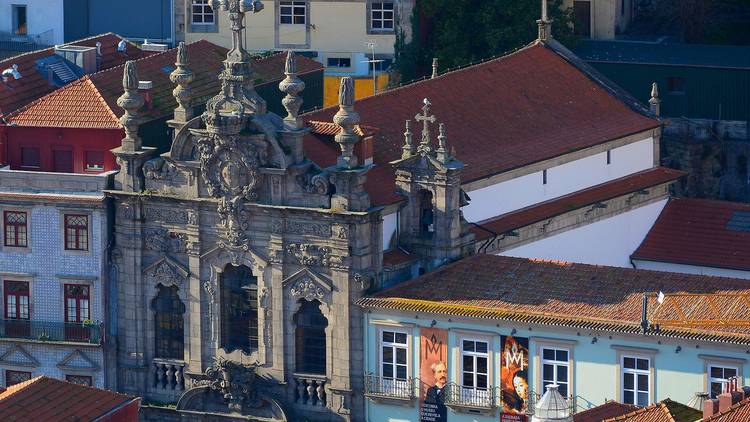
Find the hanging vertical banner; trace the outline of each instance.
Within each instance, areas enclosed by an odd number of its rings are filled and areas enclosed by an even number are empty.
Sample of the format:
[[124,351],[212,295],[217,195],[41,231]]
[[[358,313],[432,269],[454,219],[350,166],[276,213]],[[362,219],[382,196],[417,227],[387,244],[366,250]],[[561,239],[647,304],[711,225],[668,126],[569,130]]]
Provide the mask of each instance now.
[[420,371],[421,384],[420,399],[420,422],[447,422],[447,410],[444,402],[448,371],[447,356],[448,330],[433,328],[421,328]]
[[528,348],[529,344],[527,338],[515,338],[511,336],[501,336],[502,347],[501,376],[501,381],[503,404],[500,420],[503,422],[527,421],[526,414],[528,403],[529,394],[528,373]]

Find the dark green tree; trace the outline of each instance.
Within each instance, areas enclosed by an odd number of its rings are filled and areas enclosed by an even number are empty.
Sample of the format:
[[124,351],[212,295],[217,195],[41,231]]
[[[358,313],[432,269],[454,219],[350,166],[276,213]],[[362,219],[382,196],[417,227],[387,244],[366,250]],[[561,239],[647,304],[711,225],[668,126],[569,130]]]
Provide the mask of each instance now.
[[[537,0],[417,0],[411,19],[413,37],[407,44],[402,33],[398,35],[395,48],[395,60],[396,80],[407,82],[431,74],[432,57],[439,58],[439,69],[443,70],[465,65],[514,50],[527,44],[537,37],[537,21],[541,14],[541,2]],[[572,30],[572,10],[562,10],[562,0],[550,0],[549,5],[550,17],[553,21],[553,36],[564,43],[574,40]]]

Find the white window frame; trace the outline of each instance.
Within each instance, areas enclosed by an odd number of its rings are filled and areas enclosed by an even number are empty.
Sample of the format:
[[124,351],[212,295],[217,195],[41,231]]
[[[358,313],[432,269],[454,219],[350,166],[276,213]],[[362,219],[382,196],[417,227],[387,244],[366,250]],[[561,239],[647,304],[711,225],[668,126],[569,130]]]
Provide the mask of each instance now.
[[733,369],[735,372],[735,377],[738,377],[740,373],[740,368],[736,365],[727,364],[721,363],[709,363],[707,366],[708,392],[712,399],[718,398],[712,395],[712,383],[722,383],[722,391],[729,379],[725,377],[723,378],[716,378],[712,376],[712,368],[721,368],[723,373],[727,369]]
[[[542,391],[546,391],[546,384],[544,377],[544,365],[551,365],[553,368],[553,380],[551,382],[559,386],[560,382],[558,379],[558,372],[557,368],[564,366],[566,369],[567,379],[564,383],[566,387],[566,394],[562,395],[566,397],[571,395],[571,373],[570,362],[571,350],[568,348],[556,346],[548,346],[542,345],[540,348],[540,355],[542,367],[541,368],[541,377]],[[567,353],[567,359],[563,361],[557,360],[556,355],[554,360],[549,360],[544,358],[544,350],[551,350],[555,352],[555,356],[558,351],[560,351]]]
[[[623,354],[620,358],[621,383],[620,387],[621,397],[621,402],[627,404],[633,404],[639,406],[648,406],[651,401],[652,386],[651,371],[652,357],[634,354]],[[633,391],[633,399],[634,403],[628,403],[625,398],[625,394],[626,390],[625,385],[625,378],[626,374],[633,374],[633,390],[628,389],[627,391]],[[643,375],[647,376],[647,390],[643,391],[638,389],[638,376]],[[624,364],[625,359],[635,359],[635,364],[636,368],[626,368]],[[638,394],[646,392],[647,398],[647,402],[642,404],[638,403]],[[638,364],[638,360],[643,360],[647,361],[647,369],[643,370],[637,368]]]
[[[196,25],[204,25],[211,26],[216,24],[216,16],[215,12],[211,7],[209,0],[191,0],[190,7],[191,24]],[[200,13],[196,13],[193,8],[196,6],[202,7],[202,11]],[[195,19],[196,15],[201,17],[201,22],[197,22]],[[211,22],[206,22],[206,17],[211,15]]]
[[[394,1],[380,1],[378,2],[371,2],[370,7],[370,12],[369,16],[370,28],[372,32],[391,32],[395,31],[395,25],[396,21],[395,17],[396,6]],[[391,14],[390,20],[385,18],[384,14],[390,12]],[[381,13],[380,18],[375,18],[374,15],[377,11]],[[385,22],[390,22],[392,27],[388,28],[385,27]],[[380,22],[381,28],[375,28],[375,22]],[[384,4],[390,4],[392,9],[386,9]],[[377,4],[378,8],[375,8]]]
[[[378,370],[379,374],[383,379],[406,380],[409,378],[409,354],[410,350],[409,345],[409,339],[410,335],[407,331],[393,328],[381,328],[379,331],[379,366]],[[405,364],[398,364],[396,361],[396,349],[405,349]],[[392,359],[390,362],[385,362],[383,354],[385,347],[389,347],[393,350]],[[383,365],[387,363],[391,364],[393,368],[392,376],[386,376],[383,371]],[[405,379],[397,378],[396,366],[405,366]],[[394,342],[389,342],[384,340],[383,337],[386,332],[394,334]],[[396,334],[402,334],[406,337],[404,343],[396,343]]]
[[[305,1],[279,1],[279,25],[306,25],[308,21],[307,2]],[[282,21],[284,17],[290,17],[290,22],[286,23]],[[290,13],[285,13],[283,8],[291,8]],[[296,22],[296,18],[300,17],[302,18],[302,22]],[[296,13],[300,10],[304,11],[302,14]]]
[[[457,384],[460,386],[460,395],[462,403],[468,403],[483,406],[490,402],[491,397],[490,392],[493,384],[491,363],[492,355],[492,344],[491,340],[486,338],[466,337],[460,338],[459,348],[460,370]],[[466,372],[464,366],[464,356],[471,356],[473,359],[473,364],[474,370],[470,372],[473,374],[473,386],[464,386],[464,373]],[[475,351],[477,342],[486,344],[486,352],[464,351],[464,341],[473,342]],[[486,359],[486,373],[480,373],[477,369],[477,358],[482,358]],[[486,375],[486,388],[477,387],[477,381],[478,375]]]

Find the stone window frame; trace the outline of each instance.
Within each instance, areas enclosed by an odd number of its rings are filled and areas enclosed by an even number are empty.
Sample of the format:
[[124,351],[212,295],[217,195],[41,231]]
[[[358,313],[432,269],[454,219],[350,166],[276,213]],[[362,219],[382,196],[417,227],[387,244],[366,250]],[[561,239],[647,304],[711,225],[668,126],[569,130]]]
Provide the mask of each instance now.
[[35,312],[34,307],[35,296],[34,291],[34,283],[36,274],[32,273],[24,273],[4,272],[0,271],[0,297],[2,301],[0,308],[0,315],[4,320],[6,315],[5,310],[6,305],[5,302],[5,281],[21,281],[29,283],[29,321],[34,321]]
[[712,366],[728,368],[735,368],[737,371],[737,379],[744,380],[744,364],[747,363],[747,359],[715,355],[699,354],[698,357],[702,360],[704,365],[703,378],[703,391],[711,395],[710,386],[710,379],[711,381],[710,369]]
[[[32,253],[32,231],[34,221],[33,214],[33,207],[29,206],[4,206],[0,208],[0,214],[2,217],[2,229],[0,235],[1,240],[0,243],[0,251],[6,253]],[[5,246],[5,212],[26,212],[26,246]]]
[[655,358],[659,351],[658,349],[635,347],[623,345],[611,345],[610,347],[616,351],[616,361],[615,368],[616,372],[615,376],[616,382],[616,401],[622,403],[624,393],[623,361],[624,357],[633,357],[649,360],[649,381],[648,402],[653,404],[654,400],[655,380],[656,376],[655,369]]
[[573,396],[575,391],[575,359],[574,361],[575,348],[578,343],[577,340],[558,339],[542,337],[530,337],[528,341],[534,341],[535,343],[533,362],[534,367],[539,369],[534,371],[534,390],[540,394],[544,394],[542,370],[543,372],[543,360],[542,349],[547,348],[564,349],[568,351],[568,396]]
[[[59,209],[59,222],[61,244],[60,249],[63,255],[80,255],[84,256],[88,255],[92,255],[95,245],[93,233],[94,219],[94,212],[89,209],[72,208],[68,209]],[[66,228],[66,215],[82,215],[87,216],[88,220],[87,230],[88,242],[88,246],[86,250],[76,249],[67,249]]]
[[[310,2],[306,0],[285,0],[278,2],[277,25],[298,25],[306,27],[310,25],[309,19],[310,15]],[[304,21],[300,23],[295,23],[295,17],[299,17],[301,15],[294,15],[298,7],[305,11],[302,17]],[[282,14],[282,7],[292,7],[291,15]],[[281,18],[288,15],[291,19],[291,23],[283,23]],[[290,3],[288,4],[282,4],[284,3]]]
[[[192,9],[194,0],[186,0],[186,14],[188,17],[189,23],[186,28],[188,33],[218,33],[220,24],[219,25],[220,16],[221,14],[213,10],[213,23],[194,23],[193,18],[193,11]],[[210,8],[210,4],[209,0],[205,0],[208,4]],[[195,0],[198,1],[205,1],[203,0]]]
[[[366,25],[366,33],[369,35],[392,35],[396,33],[396,28],[398,24],[399,20],[398,5],[399,7],[398,1],[383,1],[367,0],[366,5],[366,13],[365,17]],[[393,28],[389,29],[376,29],[372,28],[372,21],[373,3],[389,3],[393,4]]]

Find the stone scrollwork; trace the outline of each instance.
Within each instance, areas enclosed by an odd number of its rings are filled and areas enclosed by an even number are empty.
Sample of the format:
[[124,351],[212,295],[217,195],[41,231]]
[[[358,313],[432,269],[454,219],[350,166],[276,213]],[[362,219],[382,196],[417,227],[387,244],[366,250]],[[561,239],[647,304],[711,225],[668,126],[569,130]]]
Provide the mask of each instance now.
[[331,261],[331,247],[321,246],[312,244],[296,243],[292,243],[287,246],[287,253],[297,261],[300,265],[307,266],[329,266]]
[[197,215],[194,211],[177,209],[162,207],[149,206],[144,208],[144,216],[147,221],[158,221],[168,223],[185,225],[186,224],[195,225],[198,223],[198,219]]
[[195,383],[195,386],[207,386],[221,395],[231,410],[241,412],[249,408],[255,408],[259,407],[264,403],[258,398],[257,387],[254,385],[256,380],[256,370],[257,366],[254,364],[243,364],[221,358],[217,358],[212,366],[206,370],[204,379]]
[[318,300],[322,301],[324,297],[324,291],[312,278],[308,276],[304,276],[299,278],[294,284],[290,290],[291,293],[294,298],[303,298],[308,301]]
[[146,275],[151,284],[155,285],[160,284],[166,287],[175,286],[180,286],[185,283],[188,274],[183,269],[179,268],[176,264],[165,258],[163,258],[155,264],[146,269]]
[[176,254],[188,253],[190,254],[197,253],[197,244],[189,240],[188,235],[184,233],[170,232],[162,228],[146,230],[144,238],[144,249],[162,252],[166,252]]
[[306,173],[296,176],[296,181],[305,192],[314,194],[325,195],[329,194],[331,186],[329,174],[325,172],[314,174]]
[[146,162],[143,166],[143,171],[144,175],[147,179],[158,180],[173,180],[178,171],[175,165],[167,161],[161,157],[157,157]]

